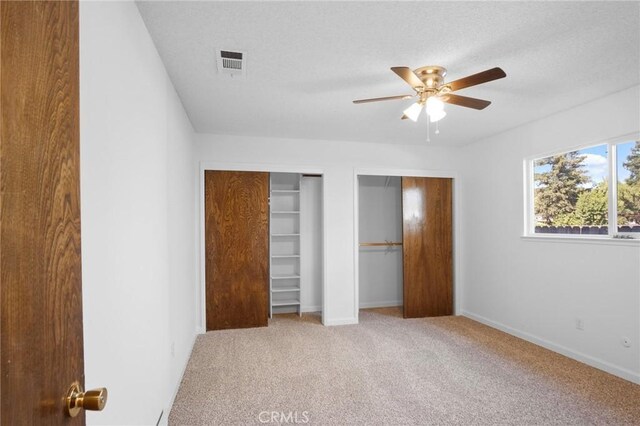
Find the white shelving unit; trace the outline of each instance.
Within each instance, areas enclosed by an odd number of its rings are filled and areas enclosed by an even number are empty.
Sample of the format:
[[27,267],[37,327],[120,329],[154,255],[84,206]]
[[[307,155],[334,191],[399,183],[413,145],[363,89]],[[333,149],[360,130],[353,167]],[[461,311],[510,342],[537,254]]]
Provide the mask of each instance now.
[[297,312],[301,317],[301,293],[300,256],[300,187],[301,175],[290,173],[270,173],[270,314],[270,318],[274,313]]

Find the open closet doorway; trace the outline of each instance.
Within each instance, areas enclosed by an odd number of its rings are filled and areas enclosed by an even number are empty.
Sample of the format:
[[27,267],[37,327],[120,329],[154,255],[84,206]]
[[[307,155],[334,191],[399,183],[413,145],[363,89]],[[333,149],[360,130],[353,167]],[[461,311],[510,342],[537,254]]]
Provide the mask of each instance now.
[[283,173],[271,173],[270,200],[270,316],[286,313],[297,313],[300,317],[305,312],[320,321],[322,302],[323,263],[322,250],[323,225],[322,220],[322,176],[315,174]]
[[390,308],[389,312],[402,313],[403,297],[402,216],[402,197],[401,178],[396,176],[359,176],[359,305],[360,309],[373,308]]
[[358,292],[360,309],[385,308],[382,312],[406,318],[453,315],[453,178],[397,176],[357,175],[358,207],[357,211],[358,227]]
[[206,331],[212,330],[268,326],[276,314],[289,314],[291,318],[306,316],[313,321],[322,322],[323,271],[323,190],[321,174],[235,170],[216,170],[204,169],[203,174],[203,293],[204,324]]

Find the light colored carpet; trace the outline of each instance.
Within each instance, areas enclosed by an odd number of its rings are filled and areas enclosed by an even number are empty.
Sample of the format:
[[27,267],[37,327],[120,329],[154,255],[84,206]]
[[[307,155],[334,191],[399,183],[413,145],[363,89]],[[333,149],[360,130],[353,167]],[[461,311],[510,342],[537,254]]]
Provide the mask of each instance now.
[[264,328],[210,332],[198,338],[169,419],[171,425],[279,424],[272,421],[271,412],[283,423],[331,424],[336,425],[359,424],[453,424],[476,425],[501,424],[528,425],[551,424],[640,424],[640,386],[636,385],[463,317],[449,317],[404,320],[397,309],[361,311],[359,325],[323,327],[314,315],[301,319],[294,315],[277,316]]

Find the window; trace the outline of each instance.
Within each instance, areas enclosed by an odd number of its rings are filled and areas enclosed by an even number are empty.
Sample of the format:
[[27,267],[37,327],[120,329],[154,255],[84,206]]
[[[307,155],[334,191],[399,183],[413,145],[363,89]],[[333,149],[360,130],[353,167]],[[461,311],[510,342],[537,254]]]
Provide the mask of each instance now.
[[593,146],[534,159],[527,164],[531,171],[529,179],[529,232],[537,234],[566,234],[612,236],[619,234],[623,237],[635,236],[640,238],[640,141],[626,141],[619,143],[609,143]]
[[631,232],[640,234],[640,141],[634,141],[630,142],[622,143],[616,145],[617,159],[616,163],[617,173],[617,231],[620,233],[626,233]]

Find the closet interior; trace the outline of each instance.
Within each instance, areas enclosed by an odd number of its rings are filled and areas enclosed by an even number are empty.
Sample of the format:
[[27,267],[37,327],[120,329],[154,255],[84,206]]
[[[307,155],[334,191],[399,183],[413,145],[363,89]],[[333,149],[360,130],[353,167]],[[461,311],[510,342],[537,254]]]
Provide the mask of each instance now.
[[308,175],[293,173],[270,173],[270,317],[279,313],[290,313],[321,312],[322,298],[322,181],[321,175]]
[[302,282],[301,275],[301,180],[300,174],[271,173],[270,178],[270,306],[269,314],[271,318],[274,312],[295,310],[300,316],[302,314],[301,305]]
[[401,307],[404,318],[453,315],[453,182],[452,178],[381,176],[360,175],[358,179],[358,264],[359,308]]
[[401,178],[396,176],[360,176],[358,184],[359,216],[359,308],[368,308],[402,306],[403,301],[402,228],[402,199]]
[[266,326],[274,314],[286,313],[321,312],[322,302],[323,270],[322,176],[293,173],[279,173],[232,171],[205,171],[205,245],[206,257],[205,286],[207,330]]

